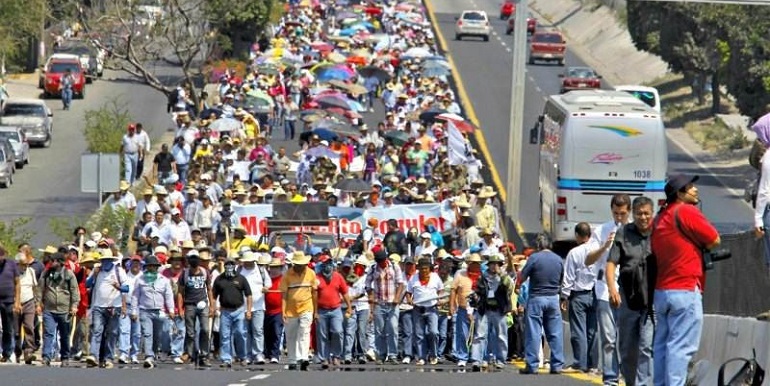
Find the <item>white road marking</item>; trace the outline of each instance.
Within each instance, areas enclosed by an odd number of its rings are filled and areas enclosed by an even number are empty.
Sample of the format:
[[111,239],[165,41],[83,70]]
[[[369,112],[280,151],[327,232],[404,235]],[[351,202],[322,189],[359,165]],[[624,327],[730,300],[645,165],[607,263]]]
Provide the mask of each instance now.
[[501,40],[501,45],[504,47],[506,47],[506,43],[505,42]]
[[271,376],[269,375],[271,374],[259,374],[249,378],[252,380],[260,380],[265,379]]
[[510,48],[506,47],[506,51],[509,53],[513,52],[512,51]]
[[536,85],[535,88],[537,92],[541,92],[542,94],[542,91],[540,87]]
[[536,83],[535,79],[531,76],[527,77],[534,83]]

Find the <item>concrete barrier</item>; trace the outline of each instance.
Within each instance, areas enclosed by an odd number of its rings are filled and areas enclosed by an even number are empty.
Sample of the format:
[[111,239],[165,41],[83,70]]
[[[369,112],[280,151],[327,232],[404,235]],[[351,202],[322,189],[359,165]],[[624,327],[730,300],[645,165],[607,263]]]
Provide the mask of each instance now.
[[[699,360],[705,360],[709,362],[709,370],[706,376],[698,385],[716,385],[719,367],[728,360],[736,357],[751,358],[753,354],[752,350],[756,350],[758,363],[766,370],[770,369],[770,323],[752,318],[743,318],[719,315],[705,315],[702,337],[699,350],[694,359]],[[726,374],[731,374],[738,370],[737,367],[728,367]],[[766,380],[763,385],[770,385],[770,380]]]

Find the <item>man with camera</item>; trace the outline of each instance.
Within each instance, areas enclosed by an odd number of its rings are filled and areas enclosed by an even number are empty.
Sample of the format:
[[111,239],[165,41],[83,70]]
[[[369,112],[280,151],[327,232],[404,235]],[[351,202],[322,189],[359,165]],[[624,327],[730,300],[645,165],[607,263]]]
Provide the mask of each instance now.
[[651,242],[653,252],[656,257],[657,273],[654,296],[654,307],[657,317],[656,331],[653,344],[654,368],[654,384],[670,386],[685,385],[689,362],[698,349],[703,323],[702,292],[705,286],[704,255],[720,243],[720,237],[717,231],[696,206],[699,201],[698,190],[694,183],[698,180],[698,176],[677,175],[670,177],[665,186],[666,204],[654,221]]

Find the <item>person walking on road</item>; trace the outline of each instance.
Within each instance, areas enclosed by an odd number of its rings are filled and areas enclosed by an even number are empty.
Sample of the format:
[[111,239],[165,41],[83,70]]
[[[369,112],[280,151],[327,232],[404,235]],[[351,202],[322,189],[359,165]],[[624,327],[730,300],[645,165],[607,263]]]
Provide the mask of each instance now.
[[279,288],[284,274],[284,270],[283,263],[280,257],[273,257],[268,266],[268,271],[272,285],[269,288],[265,295],[265,306],[266,312],[264,329],[265,331],[265,353],[269,360],[273,364],[278,363],[281,352],[281,345],[284,327],[282,313],[282,295]]
[[252,293],[252,317],[246,327],[247,351],[246,350],[248,361],[253,362],[260,365],[265,363],[265,358],[264,354],[265,350],[264,322],[265,318],[265,291],[272,286],[272,282],[264,267],[270,262],[270,257],[266,255],[258,255],[254,252],[249,251],[244,253],[240,260],[241,266],[239,273],[247,279]]
[[282,301],[282,311],[283,319],[286,330],[286,340],[288,352],[289,370],[297,369],[298,363],[301,370],[307,370],[309,363],[310,335],[311,325],[318,315],[318,292],[319,282],[313,270],[306,267],[310,262],[310,256],[306,255],[301,251],[295,251],[292,257],[292,267],[285,274],[281,281],[280,290],[283,296]]
[[397,363],[398,345],[398,306],[405,288],[405,279],[399,266],[388,259],[387,253],[382,247],[373,252],[375,264],[367,277],[366,286],[372,313],[369,318],[374,320],[377,363],[381,364],[387,361],[391,363]]
[[478,308],[477,313],[479,317],[476,321],[476,327],[472,345],[473,371],[480,371],[478,361],[486,362],[487,352],[490,360],[494,360],[494,366],[498,369],[503,369],[507,358],[508,344],[508,317],[512,313],[515,303],[514,283],[507,274],[503,271],[502,266],[505,261],[502,255],[496,254],[490,256],[487,262],[487,272],[483,274],[479,280],[475,293],[478,297]]
[[[172,360],[177,364],[183,364],[184,360],[181,358],[184,351],[185,329],[185,320],[182,318],[181,311],[182,304],[175,304],[175,308],[173,314],[177,317],[165,320],[166,325],[163,331],[170,334],[164,335],[164,346],[168,342]],[[161,270],[161,275],[165,277],[170,281],[174,300],[177,300],[178,290],[178,282],[184,271],[183,267],[185,258],[178,249],[171,249],[171,255],[168,260],[169,265]],[[174,208],[172,211],[172,224],[179,221],[186,227],[186,223],[180,221],[180,214],[178,209]],[[169,316],[173,313],[169,312]]]
[[316,346],[319,358],[322,362],[322,368],[327,369],[330,364],[338,366],[342,357],[344,336],[343,323],[342,299],[345,303],[345,317],[350,318],[352,307],[348,293],[348,286],[344,277],[335,270],[333,259],[328,255],[321,255],[318,261],[321,265],[321,272],[317,275],[318,285],[318,304],[316,328]]
[[[180,312],[184,313],[185,328],[184,351],[181,359],[185,362],[190,359],[194,359],[199,367],[211,367],[208,360],[210,347],[210,331],[211,305],[215,304],[213,300],[209,271],[201,265],[201,258],[198,250],[193,250],[187,253],[188,268],[186,268],[179,279],[178,285],[177,304],[182,305]],[[197,335],[198,351],[195,350]]]
[[[21,362],[22,354],[25,364],[31,364],[34,359],[33,354],[37,349],[38,345],[35,338],[36,312],[36,306],[39,302],[39,296],[37,291],[38,281],[37,276],[34,269],[30,266],[30,262],[35,260],[30,259],[23,252],[19,252],[16,256],[16,260],[20,274],[20,295],[21,311],[16,315],[17,321],[16,325],[15,350],[17,362]],[[24,336],[22,339],[22,330]]]
[[143,151],[138,159],[137,168],[135,172],[135,179],[137,180],[141,179],[144,170],[144,166],[145,156],[152,151],[151,140],[146,130],[143,129],[143,123],[136,123],[136,135],[140,144],[142,147]]
[[127,316],[127,301],[125,297],[129,290],[127,283],[128,279],[126,273],[119,264],[119,259],[114,257],[110,249],[101,249],[100,254],[100,267],[95,269],[90,278],[87,279],[87,287],[91,288],[93,301],[91,307],[92,320],[91,327],[91,354],[86,359],[88,366],[93,367],[100,366],[106,368],[112,368],[115,349],[115,344],[118,333],[118,326],[119,318]]
[[453,356],[457,359],[457,366],[461,368],[465,367],[469,358],[469,346],[468,341],[471,334],[471,325],[473,324],[475,309],[468,303],[468,298],[477,287],[478,281],[481,276],[481,256],[477,253],[472,253],[467,260],[467,268],[457,271],[454,277],[452,291],[450,294],[450,314],[454,316],[455,320],[454,343],[454,352]]
[[[126,364],[130,362],[134,364],[139,364],[138,357],[141,341],[141,325],[139,320],[128,316],[120,318],[119,327],[120,331],[119,344],[120,355],[118,360],[120,364]],[[129,294],[133,294],[138,277],[142,274],[142,266],[143,262],[141,256],[134,256],[128,261],[126,269],[128,271],[126,284],[129,286]],[[127,307],[130,311],[132,307],[130,296],[127,301]]]
[[65,70],[65,74],[61,76],[60,81],[60,92],[64,110],[69,110],[72,101],[73,95],[73,87],[75,80],[70,69],[69,68]]
[[[72,321],[77,312],[80,299],[79,287],[74,273],[64,267],[66,259],[62,253],[55,253],[52,262],[41,278],[39,285],[40,301],[37,312],[43,316],[43,365],[48,366],[55,357],[54,348],[56,344],[54,340],[58,338],[62,366],[67,366],[70,356],[70,334]],[[30,356],[25,351],[25,362]]]
[[591,250],[591,245],[587,243],[591,236],[591,225],[583,221],[575,226],[575,239],[578,245],[570,250],[565,260],[561,294],[561,310],[569,312],[570,338],[574,360],[566,369],[585,372],[598,366],[596,335],[597,326],[594,287],[596,279],[593,269],[585,265],[585,260]]
[[538,252],[532,253],[522,271],[518,288],[529,279],[527,304],[525,310],[526,329],[525,336],[525,368],[519,370],[520,374],[536,374],[539,367],[539,354],[543,331],[551,351],[550,360],[550,374],[560,374],[564,363],[562,322],[559,301],[559,291],[563,269],[563,265],[561,257],[550,250],[552,244],[546,235],[541,234],[536,237],[536,248]]
[[705,287],[705,276],[702,251],[712,249],[720,244],[721,240],[718,232],[697,207],[699,202],[698,189],[694,183],[698,180],[698,176],[677,175],[670,177],[664,188],[666,196],[666,205],[656,217],[651,240],[652,250],[656,257],[657,273],[654,297],[654,307],[657,319],[653,346],[654,368],[654,385],[679,386],[685,385],[689,363],[699,347],[703,323],[703,298],[702,293]]
[[[351,315],[346,321],[345,336],[345,345],[343,358],[346,364],[351,364],[355,354],[359,364],[366,364],[366,353],[369,349],[369,337],[370,305],[368,301],[366,284],[370,262],[363,254],[353,263],[352,271],[346,279],[349,286],[348,292],[353,308]],[[352,277],[356,277],[355,281],[351,281]],[[343,267],[347,263],[343,262]]]
[[438,364],[439,355],[438,350],[438,313],[437,304],[444,291],[444,285],[438,274],[432,271],[432,265],[429,258],[421,258],[417,265],[417,274],[412,276],[407,285],[406,296],[407,303],[413,305],[412,318],[414,325],[417,365],[421,366],[428,362],[432,365]]
[[250,321],[252,317],[252,292],[247,279],[237,272],[237,264],[235,260],[231,259],[224,262],[224,272],[215,279],[212,288],[213,298],[219,301],[220,324],[219,328],[221,343],[220,351],[221,367],[231,368],[233,361],[233,352],[235,351],[237,359],[242,360],[246,358],[246,320]]
[[141,324],[145,358],[143,368],[155,368],[155,359],[154,342],[163,329],[164,319],[161,314],[166,313],[170,319],[175,319],[173,293],[170,280],[158,273],[160,263],[156,255],[148,255],[144,260],[145,271],[137,278],[131,302],[132,306],[130,314],[132,320],[139,320]]
[[585,261],[586,266],[591,266],[596,274],[595,289],[598,331],[599,333],[603,367],[602,372],[604,385],[617,386],[619,377],[619,358],[617,346],[617,330],[616,326],[617,314],[616,310],[610,306],[608,287],[606,280],[606,263],[617,229],[628,223],[629,216],[631,211],[631,198],[626,194],[617,194],[612,197],[610,205],[612,216],[612,220],[602,224],[594,230],[588,243],[591,250]]
[[120,149],[124,164],[124,180],[132,185],[136,180],[136,171],[138,167],[138,162],[140,158],[143,158],[143,145],[136,133],[136,126],[133,124],[129,124],[128,127],[127,132],[122,138]]
[[[638,269],[640,265],[647,267],[647,260],[651,253],[650,236],[652,231],[653,201],[647,197],[642,196],[634,199],[632,206],[633,222],[625,225],[618,230],[608,259],[606,273],[611,307],[619,309],[617,322],[621,372],[627,386],[642,386],[651,384],[653,376],[653,365],[652,348],[654,329],[653,315],[650,311],[650,300],[643,304],[630,304],[626,295],[638,290],[634,280],[640,280],[644,283],[641,287],[648,288],[647,277],[638,275]],[[616,276],[618,271],[620,291],[611,278]]]

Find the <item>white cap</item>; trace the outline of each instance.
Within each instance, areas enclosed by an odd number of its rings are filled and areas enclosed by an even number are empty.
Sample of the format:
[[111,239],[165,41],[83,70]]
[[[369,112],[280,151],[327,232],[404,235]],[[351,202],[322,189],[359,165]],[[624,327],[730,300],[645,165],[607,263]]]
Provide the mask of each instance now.
[[329,146],[329,142],[327,140],[323,140],[319,143],[324,146]]
[[170,213],[172,216],[175,215],[181,215],[181,211],[177,208],[175,208],[171,210]]

